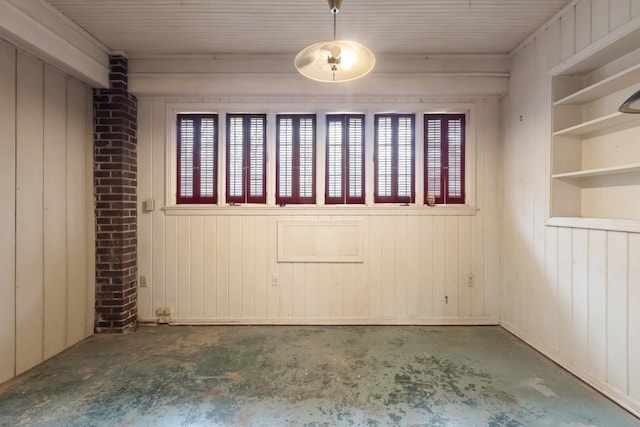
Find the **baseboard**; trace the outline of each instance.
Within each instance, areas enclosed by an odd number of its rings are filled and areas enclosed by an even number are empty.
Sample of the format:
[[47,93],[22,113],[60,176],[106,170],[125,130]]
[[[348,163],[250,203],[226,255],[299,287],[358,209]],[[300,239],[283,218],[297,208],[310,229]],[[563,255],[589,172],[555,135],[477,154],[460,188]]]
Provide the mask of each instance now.
[[[386,318],[352,318],[348,317],[338,318],[259,318],[210,318],[206,317],[198,318],[188,317],[190,318],[172,317],[167,322],[171,325],[332,325],[336,326],[343,325],[394,325],[399,326],[403,325],[430,326],[459,325],[457,326],[499,325],[499,319],[494,317],[432,318],[412,318],[408,319]],[[158,323],[158,318],[138,318],[138,323]]]
[[508,321],[501,319],[500,325],[509,332],[514,335],[539,352],[569,372],[631,413],[640,419],[640,402],[633,400],[627,395],[622,393],[617,389],[595,378],[589,373],[577,366],[570,360],[558,352],[545,346],[541,341],[527,334]]

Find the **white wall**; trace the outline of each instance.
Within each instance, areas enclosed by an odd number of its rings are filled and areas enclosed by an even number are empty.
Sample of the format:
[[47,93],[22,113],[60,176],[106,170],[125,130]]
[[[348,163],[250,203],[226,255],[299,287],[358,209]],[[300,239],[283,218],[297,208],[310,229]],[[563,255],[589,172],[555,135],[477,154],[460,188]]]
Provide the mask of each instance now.
[[640,323],[640,234],[632,233],[545,226],[548,179],[546,173],[550,133],[550,77],[546,71],[612,32],[640,26],[640,1],[634,0],[605,2],[598,0],[584,0],[575,2],[515,54],[509,92],[503,106],[504,133],[503,168],[504,197],[502,297],[502,324],[539,350],[634,412],[640,414]]
[[92,172],[92,101],[90,88],[0,39],[0,201],[0,242],[0,383],[11,378],[89,336],[93,329],[94,284],[94,234]]
[[[211,81],[203,96],[166,96],[184,87],[179,76],[136,74],[142,67],[138,61],[132,61],[132,91],[138,95],[138,199],[155,198],[156,210],[151,213],[138,210],[139,274],[147,277],[148,286],[139,288],[139,315],[141,320],[156,320],[156,309],[168,307],[174,323],[381,323],[497,323],[499,314],[500,252],[500,123],[501,103],[499,96],[506,87],[506,76],[450,78],[434,77],[440,82],[439,97],[422,92],[393,96],[394,86],[383,85],[384,94],[375,96],[352,89],[359,86],[323,86],[335,92],[321,95],[299,75],[261,75],[260,84],[262,88],[285,88],[284,81],[291,80],[288,90],[278,96],[251,95],[254,86],[239,85],[237,76],[227,81],[213,75],[200,76],[201,81]],[[420,202],[412,207],[369,206],[360,208],[317,206],[305,207],[220,207],[200,209],[170,207],[175,199],[172,148],[175,144],[172,125],[175,111],[238,111],[267,112],[271,124],[277,112],[305,111],[318,112],[318,169],[323,168],[324,115],[328,111],[359,111],[367,114],[367,123],[373,123],[373,114],[378,111],[417,112],[416,128],[422,127],[421,113],[444,108],[470,111],[468,165],[473,173],[468,175],[472,203],[477,209],[428,208]],[[363,263],[277,262],[277,224],[283,221],[322,222],[358,222],[364,233]],[[273,204],[275,131],[268,132],[269,201]],[[366,150],[368,196],[372,201],[373,183],[372,130],[368,130]],[[398,84],[404,88],[431,85],[428,75],[401,78]],[[462,80],[465,86],[491,95],[462,96],[457,94]],[[323,199],[323,179],[318,179],[318,198]],[[473,274],[474,286],[467,286],[468,272]],[[216,89],[237,95],[215,96]],[[152,91],[160,91],[166,94],[154,97]],[[164,84],[158,86],[155,79],[163,79]],[[415,140],[420,147],[421,131]],[[219,124],[224,127],[223,113]]]

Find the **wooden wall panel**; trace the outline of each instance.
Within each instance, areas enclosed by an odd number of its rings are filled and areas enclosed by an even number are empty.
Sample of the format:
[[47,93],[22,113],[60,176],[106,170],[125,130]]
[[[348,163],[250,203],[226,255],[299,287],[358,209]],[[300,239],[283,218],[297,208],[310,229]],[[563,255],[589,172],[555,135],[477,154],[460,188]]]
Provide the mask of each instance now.
[[[152,271],[148,268],[152,266],[151,259],[153,252],[153,223],[152,219],[153,213],[143,209],[143,201],[153,197],[152,174],[140,174],[137,181],[138,195],[137,213],[138,217],[137,224],[138,237],[137,244],[138,261],[139,265],[138,277],[145,277],[148,285],[145,287],[141,285],[141,280],[139,280],[140,285],[138,289],[138,312],[141,317],[150,318],[153,313],[153,303],[152,288],[149,284],[153,279]],[[139,164],[152,164],[152,148],[152,108],[153,104],[151,99],[141,99],[138,103],[139,119],[137,124],[138,128],[137,156]]]
[[16,159],[16,103],[16,50],[10,45],[0,40],[0,198],[2,202],[0,206],[0,242],[4,242],[0,246],[0,301],[0,346],[3,350],[0,354],[0,383],[12,378],[15,374],[15,365],[16,323],[15,255],[16,243],[15,239],[16,225],[16,171],[15,167]]
[[607,324],[606,311],[607,291],[606,287],[607,281],[606,275],[607,257],[606,232],[598,230],[590,230],[589,235],[588,272],[589,276],[589,357],[589,364],[587,368],[595,378],[604,382],[607,378],[606,354],[607,350]]
[[82,83],[72,78],[67,78],[67,199],[67,247],[68,251],[67,264],[68,283],[67,306],[67,346],[72,345],[87,337],[87,319],[94,317],[88,315],[87,310],[93,310],[93,304],[87,307],[87,293],[91,293],[93,289],[94,277],[89,271],[89,266],[95,257],[94,252],[90,252],[87,237],[88,224],[93,222],[86,209],[88,195],[86,191],[86,182],[92,180],[93,172],[88,166],[86,160],[88,150],[92,151],[92,144],[87,140],[86,119],[87,111],[92,111],[92,105],[87,103],[86,88]]
[[628,392],[628,351],[627,347],[628,331],[628,275],[627,252],[628,246],[627,233],[617,232],[609,232],[607,240],[607,333],[607,378],[609,383],[624,393]]
[[66,198],[67,126],[66,110],[59,107],[66,104],[66,76],[49,67],[45,67],[44,82],[44,208],[44,319],[44,357],[48,358],[60,352],[66,347],[67,318],[67,247]]
[[628,353],[629,369],[629,395],[634,399],[640,401],[640,363],[636,363],[640,358],[640,263],[636,261],[640,259],[640,234],[629,234],[629,250],[627,260],[629,267],[628,311],[629,315],[628,322],[629,328],[628,339],[629,349]]
[[[503,324],[533,346],[560,363],[638,415],[640,411],[640,401],[638,392],[639,370],[632,361],[638,359],[638,281],[638,256],[638,234],[632,233],[546,226],[548,183],[550,123],[549,69],[598,41],[638,16],[637,1],[604,2],[592,0],[570,3],[557,20],[536,35],[535,42],[519,50],[514,58],[509,94],[504,101],[504,139],[502,151],[504,166],[502,181],[505,188],[502,259],[504,263],[502,282]],[[532,331],[526,317],[520,317],[514,308],[522,304],[523,312],[534,311]],[[513,198],[517,199],[519,193],[532,202],[530,206],[514,207]],[[535,65],[532,73],[528,49],[535,49]],[[519,218],[534,222],[532,228],[520,222]],[[520,111],[529,111],[522,121],[518,116]],[[528,208],[534,213],[529,219],[525,212]],[[520,166],[533,163],[533,168]],[[525,124],[528,116],[532,123]],[[522,249],[517,256],[511,254]]]
[[[140,290],[145,295],[140,320],[155,320],[157,309],[171,308],[171,319],[181,322],[319,322],[432,323],[497,322],[499,313],[500,255],[499,251],[501,236],[498,168],[500,164],[500,99],[471,100],[461,108],[472,110],[470,133],[473,143],[468,153],[471,171],[483,167],[483,175],[471,183],[472,197],[479,205],[479,212],[472,216],[442,215],[442,210],[412,206],[407,213],[375,208],[378,212],[361,214],[347,208],[343,215],[325,214],[322,207],[310,212],[294,208],[277,213],[270,209],[264,213],[242,205],[236,212],[222,210],[185,213],[162,210],[168,178],[175,179],[165,163],[171,155],[172,126],[166,122],[173,99],[151,98],[140,100],[140,119],[139,194],[149,194],[156,199],[156,212],[140,217],[140,250],[140,271],[150,272],[149,289]],[[362,225],[365,243],[362,262],[277,262],[278,222],[287,221],[355,221]],[[180,99],[180,103],[197,103],[201,100]],[[368,151],[368,167],[373,167],[373,158]],[[473,274],[473,287],[467,284],[469,274]],[[490,206],[485,206],[486,197],[491,197]]]
[[0,305],[0,383],[50,357],[89,335],[93,329],[93,282],[94,224],[92,220],[93,190],[91,175],[87,173],[92,163],[91,129],[92,113],[89,89],[33,57],[0,40],[0,196],[4,200],[0,209],[0,220],[4,225],[0,230],[0,292],[3,296]]
[[20,213],[16,218],[16,372],[21,373],[39,363],[43,360],[44,294],[43,249],[43,126],[44,122],[43,115],[44,95],[43,78],[44,67],[42,62],[27,54],[19,52],[18,56],[16,124],[16,211]]

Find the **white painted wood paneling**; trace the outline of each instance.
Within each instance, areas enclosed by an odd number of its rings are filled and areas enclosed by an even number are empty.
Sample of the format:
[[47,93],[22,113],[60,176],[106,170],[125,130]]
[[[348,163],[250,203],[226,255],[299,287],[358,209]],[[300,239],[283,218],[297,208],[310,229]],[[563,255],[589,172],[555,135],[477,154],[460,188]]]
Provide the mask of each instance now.
[[636,261],[640,258],[640,234],[629,234],[629,249],[627,262],[629,266],[629,274],[628,311],[629,315],[628,322],[629,331],[628,336],[629,350],[628,354],[629,368],[629,394],[633,400],[640,400],[640,364],[634,362],[640,359],[640,263]]
[[49,358],[66,348],[67,298],[67,234],[66,211],[66,186],[67,141],[66,110],[59,107],[66,104],[66,76],[49,67],[45,67],[44,84],[44,194],[43,202],[44,207],[44,320],[44,357]]
[[20,374],[43,360],[44,291],[43,240],[43,128],[44,120],[43,115],[44,95],[43,84],[43,63],[28,54],[18,52],[16,124],[16,211],[20,213],[16,218],[16,372]]
[[[535,42],[519,50],[514,60],[509,94],[504,101],[505,138],[502,151],[504,164],[502,180],[504,187],[504,235],[502,257],[504,264],[502,282],[503,324],[526,341],[634,413],[640,416],[639,381],[637,364],[638,354],[638,291],[638,233],[546,226],[547,183],[548,162],[549,124],[551,103],[548,71],[562,60],[569,60],[582,49],[587,49],[621,26],[629,30],[639,25],[636,1],[604,2],[593,0],[584,0],[576,3],[560,14],[561,18],[549,23],[548,28],[536,34]],[[529,217],[509,199],[520,195],[531,200],[534,215]],[[537,312],[532,331],[527,323],[513,308],[521,305],[523,310]],[[536,111],[525,131],[518,116],[519,111]],[[543,275],[537,276],[542,253],[544,262]],[[517,218],[525,218],[534,226],[522,225]],[[531,55],[536,57],[534,72],[530,66]],[[521,290],[532,298],[518,298]],[[513,166],[534,163],[534,168]],[[520,256],[531,252],[535,256]],[[526,279],[530,272],[534,280]],[[528,52],[532,45],[536,52]]]
[[92,180],[93,172],[88,166],[86,160],[87,150],[92,150],[92,145],[87,141],[86,120],[87,111],[92,111],[92,104],[87,105],[86,86],[75,79],[68,77],[67,82],[67,168],[67,198],[67,268],[68,279],[67,310],[67,346],[72,345],[87,337],[86,330],[87,310],[93,310],[93,305],[87,306],[87,294],[93,286],[88,286],[87,280],[89,276],[93,281],[93,275],[88,272],[91,258],[95,258],[95,252],[88,252],[87,236],[88,222],[91,222],[86,207],[86,202],[88,195],[86,191],[86,180]]
[[3,297],[0,306],[0,383],[65,349],[93,332],[94,280],[94,241],[92,159],[92,114],[91,91],[84,85],[12,46],[0,41],[0,196],[4,200],[0,212],[2,245],[0,249],[0,286]]
[[[140,320],[154,321],[157,309],[171,308],[171,321],[181,323],[231,322],[238,323],[494,323],[499,316],[500,246],[500,205],[498,169],[500,162],[500,100],[496,98],[474,99],[446,103],[449,109],[470,111],[468,163],[470,171],[476,172],[480,164],[485,173],[470,175],[471,198],[477,205],[479,212],[416,206],[407,208],[369,207],[266,208],[239,206],[232,209],[223,205],[199,210],[188,207],[173,207],[163,211],[162,201],[174,176],[165,163],[171,160],[172,125],[166,121],[175,105],[191,111],[213,108],[210,101],[188,98],[142,98],[139,104],[139,147],[140,198],[151,193],[158,203],[155,213],[142,216],[139,249],[140,271],[152,271],[149,292],[153,295],[152,306],[141,305]],[[364,244],[355,263],[338,260],[318,263],[311,259],[278,259],[278,246],[305,243],[283,241],[277,230],[285,223],[328,224],[359,224]],[[216,111],[232,108],[278,110],[266,98],[248,103],[215,104]],[[378,107],[365,103],[344,105],[339,101],[330,108],[370,111],[370,115],[385,105],[383,99]],[[399,109],[414,109],[418,115],[430,106],[413,103]],[[301,109],[317,108],[300,96]],[[367,168],[373,168],[372,151],[367,149]],[[473,275],[473,287],[467,284],[469,274]],[[371,176],[366,182],[373,190]]]
[[15,204],[16,188],[16,135],[15,131],[16,121],[15,113],[16,109],[15,99],[16,89],[16,50],[10,45],[0,40],[0,198],[3,202],[0,206],[0,241],[4,243],[0,247],[0,308],[0,346],[3,350],[0,354],[0,383],[12,378],[15,374],[15,339],[16,321],[15,254],[16,208]]

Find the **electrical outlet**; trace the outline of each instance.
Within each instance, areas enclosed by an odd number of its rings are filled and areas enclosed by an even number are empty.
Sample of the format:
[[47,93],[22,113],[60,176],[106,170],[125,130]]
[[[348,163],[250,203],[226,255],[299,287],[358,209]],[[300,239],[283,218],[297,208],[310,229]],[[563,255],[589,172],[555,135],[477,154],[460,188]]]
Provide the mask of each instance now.
[[468,287],[472,287],[474,284],[474,278],[472,273],[468,273],[467,278],[467,285]]
[[139,286],[142,287],[146,287],[148,286],[147,277],[143,275],[140,275],[139,280]]
[[273,276],[272,274],[272,278],[271,282],[272,286],[279,286],[279,280],[278,276],[274,274]]

